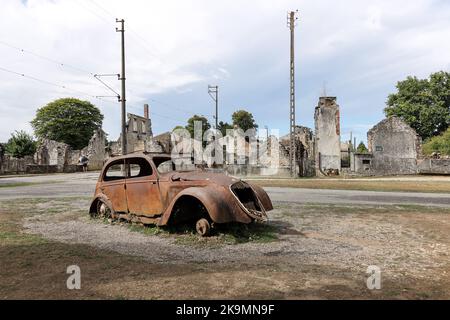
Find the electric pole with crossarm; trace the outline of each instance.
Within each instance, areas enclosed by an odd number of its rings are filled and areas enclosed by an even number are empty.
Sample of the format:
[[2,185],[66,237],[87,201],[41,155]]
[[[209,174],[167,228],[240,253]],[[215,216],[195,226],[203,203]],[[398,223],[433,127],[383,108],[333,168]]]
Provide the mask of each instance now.
[[208,93],[215,102],[215,129],[218,130],[218,92],[219,90],[217,85],[215,86],[208,85]]
[[290,29],[290,152],[289,156],[290,160],[290,172],[292,177],[296,177],[296,154],[295,131],[295,122],[296,124],[295,115],[295,72],[294,35],[295,23],[298,18],[297,16],[298,10],[296,12],[292,11],[288,13],[288,26]]
[[126,126],[126,89],[125,82],[126,78],[125,73],[125,37],[124,20],[116,19],[116,22],[121,24],[121,28],[116,28],[116,32],[121,32],[121,74],[119,80],[121,80],[121,94],[120,98],[121,104],[121,123],[122,129],[121,127],[122,134],[121,139],[122,155],[127,155],[127,149]]

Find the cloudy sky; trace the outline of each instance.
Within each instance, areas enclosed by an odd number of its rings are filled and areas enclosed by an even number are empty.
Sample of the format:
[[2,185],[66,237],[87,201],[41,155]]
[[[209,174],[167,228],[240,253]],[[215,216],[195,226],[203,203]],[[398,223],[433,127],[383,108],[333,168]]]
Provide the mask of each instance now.
[[[89,100],[100,108],[105,115],[104,126],[111,140],[117,139],[120,131],[120,105],[112,98],[96,99],[95,96],[106,96],[112,94],[93,78],[93,74],[120,73],[120,35],[115,32],[115,17],[124,18],[126,22],[127,97],[130,112],[141,114],[143,103],[150,103],[154,133],[161,133],[185,122],[193,114],[205,114],[213,123],[214,104],[207,92],[208,84],[220,86],[220,105],[219,120],[228,121],[235,110],[243,108],[253,113],[260,127],[278,128],[282,134],[289,131],[289,34],[286,24],[286,12],[297,8],[300,16],[296,30],[297,122],[313,128],[313,112],[321,94],[337,96],[341,111],[343,139],[348,139],[351,130],[359,140],[365,140],[367,130],[382,119],[387,95],[395,90],[395,83],[410,74],[425,78],[432,72],[450,69],[450,0],[392,0],[369,1],[345,0],[290,1],[286,0],[270,1],[255,0],[251,1],[185,0],[174,1],[138,0],[1,0],[0,56],[0,141],[6,141],[14,130],[23,129],[31,133],[30,123],[37,108],[56,98],[71,96]],[[121,87],[115,78],[104,78],[117,90]],[[45,82],[23,77],[10,72],[16,72]]]

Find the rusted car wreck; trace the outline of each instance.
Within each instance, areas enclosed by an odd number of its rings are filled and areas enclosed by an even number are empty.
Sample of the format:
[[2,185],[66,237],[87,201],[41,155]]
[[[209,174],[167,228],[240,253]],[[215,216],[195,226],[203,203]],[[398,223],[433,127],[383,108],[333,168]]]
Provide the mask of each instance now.
[[93,200],[90,207],[90,216],[111,219],[117,219],[163,226],[184,223],[196,223],[196,231],[203,236],[207,235],[215,224],[224,224],[232,222],[247,224],[256,221],[267,221],[267,212],[273,209],[272,203],[266,192],[260,187],[226,175],[202,170],[188,171],[177,171],[171,157],[167,155],[138,153],[112,158],[104,166],[97,183]]

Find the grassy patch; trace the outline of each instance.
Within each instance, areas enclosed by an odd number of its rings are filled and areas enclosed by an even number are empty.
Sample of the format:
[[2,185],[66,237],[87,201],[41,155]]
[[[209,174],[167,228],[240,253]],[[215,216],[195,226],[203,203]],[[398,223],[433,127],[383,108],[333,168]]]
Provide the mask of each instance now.
[[144,226],[139,224],[128,224],[128,226],[129,230],[133,232],[137,232],[141,233],[145,235],[152,236],[164,234],[168,234],[167,230],[161,228],[155,225]]
[[343,179],[282,179],[279,180],[271,179],[265,180],[254,180],[251,182],[264,187],[288,187],[295,188],[318,189],[347,190],[377,191],[392,192],[417,192],[440,193],[450,193],[450,182],[444,181],[385,181],[387,180],[379,181]]
[[35,185],[40,183],[24,182],[17,182],[15,183],[8,183],[0,184],[0,188],[10,188],[19,187],[30,186]]
[[225,227],[224,233],[227,243],[233,244],[251,242],[262,243],[266,243],[278,240],[277,231],[278,233],[278,228],[270,224],[254,223],[249,225],[239,224],[231,224]]
[[38,185],[51,184],[61,183],[64,181],[44,181],[42,182],[20,182],[2,183],[0,184],[0,188],[9,188],[22,187]]
[[15,231],[6,231],[0,229],[0,246],[22,246],[26,245],[28,246],[39,245],[47,243],[47,242],[44,238],[37,236],[23,233],[17,230]]
[[1,209],[6,212],[11,212],[28,216],[42,214],[54,214],[72,212],[76,213],[87,212],[89,204],[90,197],[63,197],[59,198],[31,198],[23,199],[1,200]]
[[138,224],[128,224],[129,230],[151,236],[160,236],[171,237],[174,239],[174,243],[182,245],[211,247],[225,245],[232,245],[251,242],[258,243],[266,243],[278,240],[278,228],[269,224],[254,223],[249,225],[234,223],[232,224],[222,225],[212,229],[211,235],[207,237],[202,237],[198,235],[192,226],[184,224],[168,227],[160,227],[151,225],[145,226]]

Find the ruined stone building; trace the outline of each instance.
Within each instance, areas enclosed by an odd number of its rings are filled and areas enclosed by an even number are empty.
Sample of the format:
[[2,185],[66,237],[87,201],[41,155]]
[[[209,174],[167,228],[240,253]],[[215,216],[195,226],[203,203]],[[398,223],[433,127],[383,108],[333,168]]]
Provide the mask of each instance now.
[[383,120],[368,131],[367,137],[368,139],[368,153],[354,155],[354,172],[361,174],[384,175],[393,175],[414,174],[418,174],[418,163],[422,155],[421,147],[422,142],[420,137],[415,130],[398,117],[392,116]]
[[[315,108],[315,113],[314,117],[315,125],[315,131],[303,126],[296,126],[295,131],[296,159],[296,171],[298,176],[302,177],[306,177],[330,175],[335,175],[339,174],[341,167],[340,109],[336,102],[336,97],[320,97],[318,104]],[[280,170],[285,169],[289,166],[289,152],[290,146],[289,142],[290,136],[287,135],[280,138]]]
[[315,123],[315,151],[316,175],[338,175],[341,168],[341,149],[340,144],[341,140],[340,133],[340,109],[336,102],[336,97],[320,97],[318,105],[315,109],[315,113],[314,117]]
[[102,168],[104,163],[108,156],[106,149],[106,134],[102,129],[98,129],[93,134],[87,146],[81,150],[73,150],[68,144],[51,140],[45,139],[41,142],[34,156],[34,161],[28,165],[27,172],[31,173],[50,172],[74,172],[78,170],[78,162],[81,155],[89,157],[89,168],[92,170],[98,170]]
[[[320,97],[314,113],[315,130],[302,126],[296,126],[295,131],[296,159],[296,176],[305,177],[339,175],[399,175],[423,173],[428,174],[450,174],[450,159],[436,159],[424,158],[421,151],[422,140],[413,129],[398,117],[390,117],[381,121],[368,132],[368,153],[356,153],[351,143],[341,142],[340,117],[340,108],[336,101],[336,97]],[[81,150],[74,150],[67,144],[49,140],[42,140],[34,157],[27,157],[23,159],[17,159],[5,154],[4,146],[0,145],[0,174],[25,172],[30,173],[71,172],[79,170],[78,162],[81,155],[89,157],[89,170],[100,170],[107,158],[121,154],[121,137],[116,141],[107,143],[106,133],[100,128],[93,133],[87,147]],[[148,105],[144,105],[143,116],[127,113],[126,139],[129,153],[144,151],[170,154],[173,148],[171,132],[166,132],[153,137],[152,125]],[[225,163],[221,169],[233,175],[257,175],[274,174],[272,168],[266,163],[277,163],[278,167],[275,174],[279,176],[290,176],[289,162],[290,136],[288,135],[274,140],[279,151],[276,157],[268,153],[254,163],[243,162]],[[257,150],[250,150],[250,144],[246,142],[245,147],[246,152],[257,152],[263,150],[273,150],[272,146],[263,139],[256,142]]]
[[[74,172],[80,170],[78,163],[81,156],[87,156],[89,160],[89,170],[100,170],[107,159],[112,156],[117,155],[121,153],[120,137],[117,142],[107,143],[106,133],[100,128],[94,132],[87,146],[81,150],[73,150],[68,144],[46,139],[40,141],[39,146],[34,156],[23,159],[16,159],[6,155],[0,154],[0,173],[13,173],[18,172],[39,173]],[[149,114],[149,106],[144,104],[144,115],[142,116],[129,113],[126,130],[127,135],[128,151],[129,153],[141,151],[160,152],[164,152],[163,146],[154,139]]]
[[[315,162],[314,157],[315,151],[315,137],[313,131],[309,128],[301,126],[296,126],[294,131],[295,135],[296,155],[296,172],[301,177],[310,177],[315,176]],[[288,168],[289,164],[290,142],[290,135],[286,135],[280,138],[280,150],[279,154],[280,160],[280,169],[284,167]]]
[[[144,115],[142,116],[130,113],[127,114],[126,132],[127,148],[127,152],[130,153],[142,151],[155,152],[160,152],[164,151],[158,146],[153,137],[152,127],[149,110],[149,104],[144,104]],[[121,142],[122,134],[116,142],[110,143],[110,151],[111,155],[117,155],[121,154]]]

